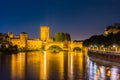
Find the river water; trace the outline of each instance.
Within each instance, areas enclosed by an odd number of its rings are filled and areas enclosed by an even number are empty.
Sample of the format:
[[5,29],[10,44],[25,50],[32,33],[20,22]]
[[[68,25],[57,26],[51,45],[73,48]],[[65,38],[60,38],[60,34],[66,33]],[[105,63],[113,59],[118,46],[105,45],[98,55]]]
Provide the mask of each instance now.
[[86,54],[88,53],[84,52],[67,52],[53,53],[47,52],[43,51],[45,52],[30,52],[24,53],[26,52],[21,52],[17,54],[9,54],[11,55],[0,54],[0,80],[120,80],[120,70],[118,66],[105,64],[105,63],[103,64],[99,62],[92,61]]

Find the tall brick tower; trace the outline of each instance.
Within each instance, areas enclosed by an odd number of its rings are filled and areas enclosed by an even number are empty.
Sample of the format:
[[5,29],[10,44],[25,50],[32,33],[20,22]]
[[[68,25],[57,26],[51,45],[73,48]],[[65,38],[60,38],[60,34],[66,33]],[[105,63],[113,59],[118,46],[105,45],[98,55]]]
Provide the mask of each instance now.
[[49,26],[40,26],[40,38],[42,41],[46,41],[49,40],[50,33],[50,29]]

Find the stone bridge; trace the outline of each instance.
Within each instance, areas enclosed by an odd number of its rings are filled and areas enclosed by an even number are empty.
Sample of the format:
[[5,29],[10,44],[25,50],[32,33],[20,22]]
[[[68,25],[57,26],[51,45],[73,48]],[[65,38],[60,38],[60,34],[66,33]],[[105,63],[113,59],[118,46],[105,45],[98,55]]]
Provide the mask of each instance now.
[[53,45],[58,46],[63,49],[63,43],[61,42],[46,42],[45,44],[45,48],[46,50],[50,48],[48,47],[55,46]]
[[82,49],[83,46],[82,45],[83,42],[47,42],[43,45],[45,46],[45,50],[49,49],[50,47],[56,45],[54,46],[58,46],[64,50],[69,50],[73,51],[73,49],[77,47],[81,49]]
[[77,47],[81,49],[83,48],[83,44],[82,46],[83,42],[71,42],[71,50],[72,50]]

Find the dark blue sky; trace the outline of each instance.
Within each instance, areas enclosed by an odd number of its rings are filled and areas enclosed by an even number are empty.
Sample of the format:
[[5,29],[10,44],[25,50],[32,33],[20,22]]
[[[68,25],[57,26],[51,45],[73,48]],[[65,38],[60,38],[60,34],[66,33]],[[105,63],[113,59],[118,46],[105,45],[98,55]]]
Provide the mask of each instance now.
[[105,26],[120,22],[120,0],[0,0],[0,32],[4,33],[11,32],[16,33],[14,34],[19,34],[19,33],[24,31],[28,33],[29,35],[29,37],[39,37],[39,26],[42,25],[49,25],[51,29],[51,35],[52,37],[55,32],[67,32],[71,34],[72,40],[76,40],[75,39],[79,40],[88,38],[93,35],[96,34],[103,34],[103,33]]

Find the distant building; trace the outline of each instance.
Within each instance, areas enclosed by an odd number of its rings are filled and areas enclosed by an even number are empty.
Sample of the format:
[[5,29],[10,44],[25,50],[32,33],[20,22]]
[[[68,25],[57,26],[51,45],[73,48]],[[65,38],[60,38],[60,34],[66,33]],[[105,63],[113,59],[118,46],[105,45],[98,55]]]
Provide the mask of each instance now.
[[0,33],[0,48],[3,47],[7,47],[11,44],[8,42],[9,38],[7,34]]
[[113,34],[118,34],[116,33],[120,32],[120,23],[117,23],[112,26],[107,26],[104,31],[104,35],[106,36],[112,33]]

